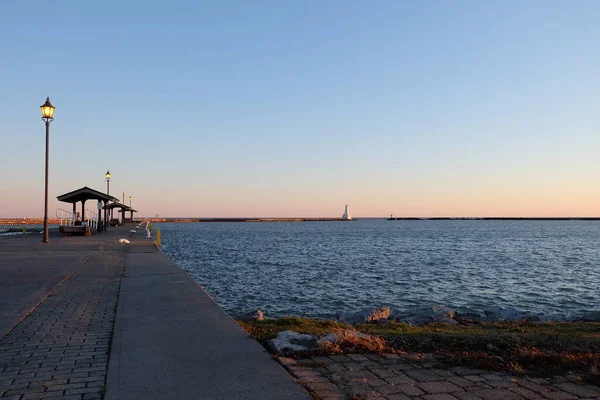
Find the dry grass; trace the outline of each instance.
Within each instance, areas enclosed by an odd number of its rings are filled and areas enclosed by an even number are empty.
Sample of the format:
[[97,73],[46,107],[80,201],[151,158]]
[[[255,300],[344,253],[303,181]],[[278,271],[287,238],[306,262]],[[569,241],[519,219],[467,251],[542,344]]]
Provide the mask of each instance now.
[[337,329],[332,332],[337,336],[338,340],[334,343],[325,342],[320,348],[325,352],[329,354],[358,353],[382,353],[390,350],[389,348],[384,340],[378,336],[364,335],[358,335],[355,330],[347,329]]
[[[340,344],[324,346],[319,353],[326,354],[384,352],[391,351],[411,353],[430,353],[442,355],[451,363],[469,365],[490,369],[545,376],[568,373],[590,383],[600,384],[600,323],[590,322],[572,323],[533,323],[525,321],[510,321],[499,323],[474,323],[454,325],[436,323],[418,326],[393,321],[384,326],[373,324],[358,324],[354,326],[333,321],[296,318],[283,318],[269,321],[240,323],[251,335],[264,344],[282,330],[292,330],[302,333],[308,333],[320,337],[328,333],[339,332],[344,337]],[[354,330],[374,336],[369,341],[363,342],[348,334]]]

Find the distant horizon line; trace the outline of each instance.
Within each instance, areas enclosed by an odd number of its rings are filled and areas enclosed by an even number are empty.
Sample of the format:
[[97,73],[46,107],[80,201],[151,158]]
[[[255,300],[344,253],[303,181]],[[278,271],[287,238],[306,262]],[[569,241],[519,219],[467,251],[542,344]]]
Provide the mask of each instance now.
[[[452,217],[444,216],[425,216],[421,217],[413,216],[384,217],[378,216],[355,216],[351,219],[371,219],[414,220],[507,220],[600,220],[600,216],[506,216],[473,216],[469,217],[463,216]],[[144,219],[161,219],[170,220],[174,219],[187,220],[196,220],[200,219],[205,220],[217,219],[240,220],[256,220],[260,219],[271,220],[298,219],[339,219],[342,217],[300,217],[296,216],[278,217],[230,217],[216,216],[206,217],[172,216],[144,216],[136,217],[135,220]],[[8,221],[9,220],[21,221],[26,220],[43,220],[43,217],[0,217],[0,220]],[[49,218],[49,220],[55,220],[59,218]]]

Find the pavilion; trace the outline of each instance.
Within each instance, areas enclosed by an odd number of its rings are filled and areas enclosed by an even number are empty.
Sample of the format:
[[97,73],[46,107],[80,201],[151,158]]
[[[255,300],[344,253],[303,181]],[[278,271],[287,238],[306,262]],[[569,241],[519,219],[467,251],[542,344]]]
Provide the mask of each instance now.
[[134,218],[133,213],[138,211],[131,207],[120,203],[117,201],[104,206],[104,209],[109,210],[110,210],[111,216],[112,214],[114,209],[116,208],[120,209],[121,215],[121,224],[125,224],[126,223],[126,219],[125,215],[126,211],[131,213],[130,217],[130,221],[133,222]]
[[[76,190],[56,197],[61,202],[71,203],[74,216],[77,212],[77,203],[81,202],[81,220],[86,221],[86,210],[85,203],[89,200],[96,200],[97,204],[95,208],[98,212],[98,227],[101,227],[101,215],[100,210],[105,208],[109,202],[116,202],[118,199],[98,191],[85,186],[85,187]],[[105,221],[105,228],[108,226],[107,221]]]

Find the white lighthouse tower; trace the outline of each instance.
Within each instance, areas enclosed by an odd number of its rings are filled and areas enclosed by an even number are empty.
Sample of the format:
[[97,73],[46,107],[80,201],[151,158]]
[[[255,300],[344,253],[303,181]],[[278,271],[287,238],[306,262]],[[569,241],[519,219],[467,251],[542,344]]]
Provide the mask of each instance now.
[[342,219],[345,220],[352,220],[352,217],[349,211],[348,206],[349,205],[345,205],[345,210],[342,216]]

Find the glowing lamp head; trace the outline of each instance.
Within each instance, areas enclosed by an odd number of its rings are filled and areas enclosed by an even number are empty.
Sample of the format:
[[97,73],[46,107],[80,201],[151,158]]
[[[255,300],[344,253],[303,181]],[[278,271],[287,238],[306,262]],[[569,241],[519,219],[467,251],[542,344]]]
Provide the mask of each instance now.
[[130,202],[132,199],[132,197],[130,195],[129,198]]
[[105,175],[106,179],[109,180],[110,180],[111,176],[110,171],[109,173],[108,169]]
[[45,103],[41,106],[40,107],[42,115],[42,118],[47,119],[53,119],[53,115],[55,110],[55,108],[50,101],[49,97],[47,97],[47,99]]

